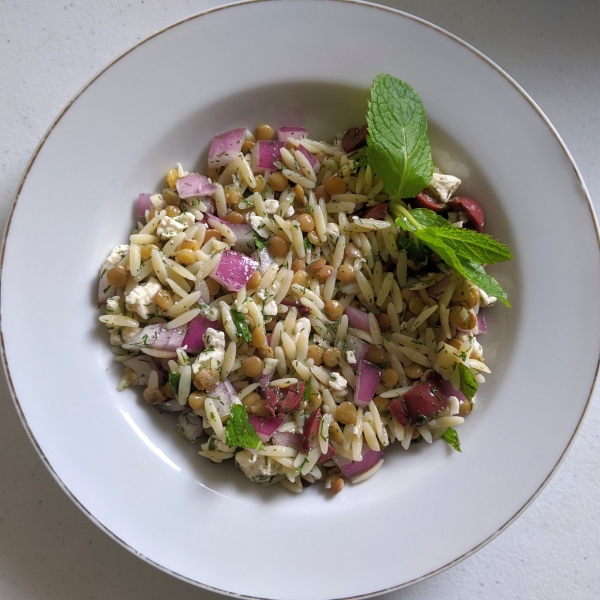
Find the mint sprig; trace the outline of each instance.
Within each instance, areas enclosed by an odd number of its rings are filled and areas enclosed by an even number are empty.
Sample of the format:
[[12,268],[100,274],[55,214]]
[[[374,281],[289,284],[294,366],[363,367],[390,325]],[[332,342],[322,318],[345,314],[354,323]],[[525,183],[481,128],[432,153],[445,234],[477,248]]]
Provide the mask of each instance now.
[[468,367],[462,363],[458,364],[460,379],[460,390],[464,395],[471,403],[478,389],[478,384],[474,376]]
[[374,81],[368,106],[367,117],[368,130],[367,143],[368,163],[376,174],[382,179],[386,191],[393,199],[414,197],[430,184],[433,174],[434,165],[432,161],[430,144],[427,135],[427,118],[423,104],[418,94],[408,83],[386,74],[379,74]]
[[485,273],[482,263],[492,264],[512,259],[511,254],[507,247],[488,235],[454,227],[444,218],[427,209],[417,209],[410,212],[400,203],[392,201],[389,206],[390,210],[397,218],[395,222],[397,226],[412,234],[439,255],[443,261],[490,296],[494,296],[510,307],[506,294],[495,279]]
[[262,449],[264,446],[257,434],[256,431],[250,422],[244,406],[240,404],[235,404],[231,407],[231,411],[227,422],[225,434],[226,434],[226,444],[231,447],[238,447],[254,449]]
[[448,427],[444,432],[441,437],[445,441],[457,451],[462,452],[460,445],[460,442],[458,434],[454,428]]
[[235,326],[237,335],[242,338],[247,342],[252,342],[252,336],[248,324],[244,315],[232,307],[230,310],[233,322]]

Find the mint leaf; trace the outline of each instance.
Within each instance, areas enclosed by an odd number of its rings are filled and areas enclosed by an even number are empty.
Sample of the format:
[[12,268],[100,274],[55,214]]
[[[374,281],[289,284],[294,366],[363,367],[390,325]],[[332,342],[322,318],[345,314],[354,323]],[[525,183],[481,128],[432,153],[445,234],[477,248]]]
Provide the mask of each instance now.
[[254,449],[262,449],[264,446],[250,422],[244,406],[240,404],[233,404],[226,427],[226,445],[233,447],[240,447]]
[[506,306],[510,307],[506,294],[494,278],[486,274],[482,266],[474,262],[465,259],[457,255],[453,248],[447,245],[442,238],[437,237],[435,227],[424,227],[415,231],[414,234],[417,238],[426,244],[435,252],[450,266],[475,285],[480,288],[488,295],[494,296],[503,302]]
[[182,374],[173,372],[169,372],[169,380],[171,384],[171,387],[175,396],[179,395],[178,394],[179,384],[180,380]]
[[383,181],[386,192],[393,198],[412,198],[430,184],[433,174],[433,165],[430,146],[427,134],[427,119],[423,104],[418,94],[409,84],[387,74],[379,74],[373,83],[367,114],[368,133],[367,140],[368,163],[374,171]]
[[460,442],[457,431],[449,426],[444,432],[441,437],[446,442],[453,448],[459,452],[462,452],[460,445]]
[[460,382],[460,390],[465,396],[469,401],[472,401],[478,389],[478,384],[474,376],[468,367],[462,363],[459,363],[458,368],[459,368]]
[[488,235],[479,233],[472,230],[464,229],[453,227],[445,227],[429,226],[428,233],[435,236],[437,239],[442,241],[456,253],[460,258],[481,264],[493,264],[513,259],[507,247]]
[[[431,210],[422,208],[411,210],[410,215],[421,225],[427,227],[446,227],[456,229],[449,221]],[[463,231],[461,228],[459,231]]]
[[398,237],[396,241],[398,250],[403,251],[407,254],[408,259],[418,263],[424,262],[432,252],[427,245],[419,243],[412,239]]
[[494,296],[503,302],[507,307],[511,307],[506,294],[496,280],[496,279],[486,273],[485,272],[482,266],[473,262],[463,261],[461,274],[475,285],[480,288],[489,296]]
[[309,241],[308,237],[304,237],[303,243],[306,251],[313,251],[315,248],[313,244]]
[[257,234],[253,229],[252,233],[257,250],[261,250],[265,248],[266,247],[266,243],[264,239]]
[[248,324],[244,315],[232,307],[230,310],[232,317],[233,322],[236,328],[237,335],[242,338],[247,342],[252,342],[252,336],[250,332]]

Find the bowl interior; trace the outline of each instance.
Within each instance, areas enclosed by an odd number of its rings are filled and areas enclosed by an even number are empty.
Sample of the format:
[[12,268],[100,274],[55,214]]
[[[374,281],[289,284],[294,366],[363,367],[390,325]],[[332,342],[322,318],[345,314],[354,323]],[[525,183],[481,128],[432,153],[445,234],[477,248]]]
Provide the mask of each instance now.
[[[464,44],[424,23],[396,12],[357,3],[293,1],[241,4],[188,20],[136,47],[91,83],[56,123],[26,175],[9,227],[3,260],[2,329],[6,363],[20,413],[45,462],[79,506],[118,541],[152,563],[190,581],[230,593],[273,598],[327,598],[354,597],[400,586],[443,568],[489,539],[524,507],[557,466],[580,421],[595,377],[600,341],[600,320],[592,301],[600,292],[600,267],[594,218],[576,172],[559,140],[532,103],[505,76]],[[486,211],[488,232],[510,246],[516,260],[489,269],[509,295],[513,308],[497,307],[488,311],[490,332],[481,340],[492,373],[478,395],[478,407],[461,428],[462,455],[441,444],[415,446],[407,453],[393,446],[379,475],[334,497],[315,486],[300,496],[252,484],[229,465],[213,465],[197,456],[197,448],[175,435],[173,420],[150,409],[136,390],[114,391],[121,372],[112,360],[106,333],[97,321],[96,282],[99,266],[112,247],[127,240],[137,193],[162,189],[166,172],[179,161],[188,171],[203,171],[211,136],[231,128],[268,122],[274,126],[303,124],[314,138],[331,138],[338,132],[363,123],[370,83],[378,72],[388,72],[410,82],[422,96],[429,116],[431,141],[437,166],[464,179],[461,191],[478,199]],[[273,53],[268,40],[258,39],[252,52],[273,57],[268,69],[242,69],[240,60],[249,50],[235,38],[217,61],[198,61],[198,50],[218,46],[222,33],[269,20],[275,29],[288,26],[292,14],[296,31],[310,37],[300,62]],[[332,557],[351,565],[366,550],[379,558],[349,578],[344,570],[332,569],[320,578],[298,576],[298,556]],[[369,45],[347,49],[343,60],[333,61],[328,29],[330,21],[349,29],[365,25],[378,33]],[[265,578],[253,560],[237,562],[235,571],[223,556],[254,556],[259,546],[267,555],[271,576]],[[586,314],[586,336],[563,317],[566,305],[572,314]],[[34,293],[22,294],[24,280],[37,282]],[[174,86],[163,83],[167,71]]]

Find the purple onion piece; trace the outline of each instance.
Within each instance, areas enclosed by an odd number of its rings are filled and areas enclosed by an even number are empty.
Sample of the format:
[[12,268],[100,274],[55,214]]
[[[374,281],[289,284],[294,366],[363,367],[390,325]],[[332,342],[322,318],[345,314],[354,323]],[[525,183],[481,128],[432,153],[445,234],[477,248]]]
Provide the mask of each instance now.
[[280,152],[281,148],[285,146],[284,142],[272,140],[259,140],[252,149],[251,154],[251,166],[253,171],[263,173],[266,169],[270,170],[274,170],[277,168],[274,163],[281,160],[281,156]]
[[234,160],[239,155],[246,136],[246,128],[241,128],[232,130],[217,135],[212,139],[208,159],[208,166],[211,168],[218,168],[228,164]]
[[299,140],[308,137],[308,132],[305,128],[292,126],[288,126],[284,127],[281,127],[277,129],[278,141],[285,142],[290,138],[298,139]]
[[487,326],[484,314],[483,315],[483,311],[480,307],[477,317],[477,326],[478,332],[479,334],[483,334],[487,332]]
[[258,267],[258,261],[238,252],[229,250],[224,250],[219,265],[210,276],[229,291],[239,291],[249,280]]
[[150,199],[151,194],[144,193],[140,193],[136,205],[136,218],[144,218],[147,210],[153,209],[153,205]]
[[317,158],[303,146],[299,144],[298,151],[306,157],[315,172],[315,174],[319,172],[320,168],[320,164]]
[[212,226],[217,222],[224,224],[230,228],[236,237],[236,242],[233,247],[234,250],[243,254],[250,255],[256,250],[256,246],[251,226],[245,223],[233,223],[212,215],[207,218],[207,222]]
[[468,400],[463,393],[459,390],[454,389],[450,381],[442,379],[436,382],[438,386],[446,397],[455,396],[460,402],[464,402]]
[[205,347],[203,337],[209,327],[215,328],[216,324],[201,315],[197,315],[189,324],[188,329],[181,345],[186,347],[188,353],[197,353],[203,351]]
[[197,173],[192,173],[177,180],[176,185],[180,198],[184,199],[192,197],[205,196],[212,195],[218,190],[218,186],[210,181],[207,177]]
[[348,317],[348,321],[351,326],[357,329],[362,330],[366,332],[370,332],[368,314],[353,307],[347,306],[344,311]]
[[450,278],[448,276],[432,285],[427,288],[427,293],[431,296],[435,296],[442,293],[446,288],[450,282]]
[[361,461],[352,461],[338,455],[333,456],[333,459],[341,470],[345,477],[352,479],[364,473],[377,464],[384,456],[384,451],[375,451],[370,449],[370,448],[363,452]]
[[275,371],[273,371],[269,374],[263,374],[258,380],[259,386],[262,388],[266,388],[273,377],[275,373]]
[[229,380],[218,383],[212,390],[208,391],[206,395],[212,399],[219,415],[223,417],[229,414],[234,400],[237,396],[237,392]]
[[299,450],[303,439],[303,435],[299,433],[285,432],[276,431],[272,436],[275,443],[278,445],[287,446]]
[[249,421],[256,431],[258,436],[263,443],[266,443],[283,423],[284,419],[279,417],[261,417],[251,415],[253,416],[249,416]]
[[350,365],[356,370],[360,361],[364,359],[368,353],[369,349],[369,345],[365,342],[349,334],[346,337],[346,342],[350,350],[354,352],[355,357],[356,361],[356,365]]
[[381,371],[372,363],[363,359],[358,362],[358,373],[356,381],[356,391],[354,401],[357,406],[363,407],[369,404],[374,397],[377,388],[381,379]]

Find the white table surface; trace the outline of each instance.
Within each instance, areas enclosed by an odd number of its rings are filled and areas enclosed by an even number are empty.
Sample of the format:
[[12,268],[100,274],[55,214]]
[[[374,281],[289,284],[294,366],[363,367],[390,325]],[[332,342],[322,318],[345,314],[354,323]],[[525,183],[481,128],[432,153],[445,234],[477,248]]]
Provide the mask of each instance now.
[[[0,219],[3,230],[18,182],[30,156],[57,113],[91,76],[128,47],[174,21],[218,4],[220,0],[146,0],[114,1],[0,0]],[[0,379],[0,598],[17,600],[158,599],[164,598],[217,600],[221,598],[166,575],[130,554],[98,529],[76,508],[49,475],[28,439],[14,409],[3,374]],[[390,0],[381,3],[412,13],[445,28],[475,46],[513,76],[541,107],[564,139],[582,173],[598,212],[600,203],[600,4],[598,0]],[[390,600],[432,598],[439,600],[478,598],[511,599],[598,599],[600,595],[600,400],[598,391],[575,443],[557,474],[529,509],[510,528],[477,553],[444,573],[385,597]]]

